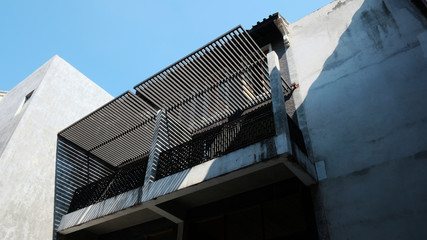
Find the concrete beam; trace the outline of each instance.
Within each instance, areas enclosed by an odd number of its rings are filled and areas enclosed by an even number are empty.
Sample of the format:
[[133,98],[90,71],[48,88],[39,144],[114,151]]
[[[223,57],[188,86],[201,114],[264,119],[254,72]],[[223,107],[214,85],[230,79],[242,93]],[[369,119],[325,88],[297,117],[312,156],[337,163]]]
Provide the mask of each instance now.
[[152,211],[173,222],[177,224],[178,231],[177,232],[177,240],[183,240],[184,220],[174,215],[169,212],[162,209],[153,204],[153,201],[150,202],[147,202],[146,207]]
[[154,212],[171,221],[178,224],[178,223],[182,223],[184,220],[162,209],[158,207],[152,202],[147,202],[145,206]]

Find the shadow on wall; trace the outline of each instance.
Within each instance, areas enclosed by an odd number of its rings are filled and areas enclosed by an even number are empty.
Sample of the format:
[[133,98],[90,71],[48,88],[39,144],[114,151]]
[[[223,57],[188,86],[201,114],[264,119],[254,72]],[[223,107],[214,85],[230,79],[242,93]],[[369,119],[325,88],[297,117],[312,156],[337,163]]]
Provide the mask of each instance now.
[[332,2],[330,6],[313,13],[314,18],[306,17],[293,24],[294,35],[289,52],[294,65],[290,70],[297,71],[300,87],[294,94],[305,96],[297,110],[300,126],[308,142],[309,150],[316,161],[325,161],[328,179],[319,184],[314,202],[320,238],[333,239],[420,239],[427,234],[424,226],[427,220],[425,216],[426,206],[424,201],[427,187],[425,179],[427,148],[427,116],[425,96],[427,89],[427,20],[410,0],[349,0]]
[[[312,156],[317,161],[325,160],[328,177],[332,178],[378,164],[387,160],[410,155],[426,149],[427,143],[422,133],[426,133],[427,114],[424,94],[427,89],[426,32],[427,22],[419,10],[408,0],[367,0],[360,4],[360,0],[336,1],[335,6],[326,13],[320,11],[312,14],[318,19],[305,18],[294,24],[293,28],[298,31],[299,36],[294,36],[293,56],[302,88],[296,94],[304,95],[304,87],[308,88],[305,98],[297,109],[300,125],[308,142]],[[353,16],[347,17],[350,9],[355,9],[359,3],[360,7]],[[339,37],[339,29],[343,29],[343,33]]]

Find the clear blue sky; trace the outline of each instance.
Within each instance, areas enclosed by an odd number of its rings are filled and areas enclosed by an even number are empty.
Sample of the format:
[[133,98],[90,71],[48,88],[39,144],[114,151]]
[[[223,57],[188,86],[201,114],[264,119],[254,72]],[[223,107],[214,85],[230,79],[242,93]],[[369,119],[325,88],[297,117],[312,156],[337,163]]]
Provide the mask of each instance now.
[[230,0],[226,1],[180,0],[55,0],[48,1],[41,0],[0,0],[0,90],[8,91],[56,54],[64,59],[93,81],[115,97],[155,73],[207,43],[234,27],[241,24],[246,30],[271,14],[278,12],[292,23],[332,1],[333,0]]

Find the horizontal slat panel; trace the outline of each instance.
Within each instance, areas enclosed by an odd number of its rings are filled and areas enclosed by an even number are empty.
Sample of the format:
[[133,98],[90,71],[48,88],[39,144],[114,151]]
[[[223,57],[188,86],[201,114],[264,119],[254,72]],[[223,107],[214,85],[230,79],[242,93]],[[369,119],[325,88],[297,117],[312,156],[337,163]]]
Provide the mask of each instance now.
[[186,126],[190,132],[195,132],[205,127],[229,116],[238,111],[244,110],[270,99],[270,86],[267,71],[267,64],[265,55],[242,27],[238,26],[215,40],[168,67],[134,87],[141,95],[167,112],[170,117],[178,120]]

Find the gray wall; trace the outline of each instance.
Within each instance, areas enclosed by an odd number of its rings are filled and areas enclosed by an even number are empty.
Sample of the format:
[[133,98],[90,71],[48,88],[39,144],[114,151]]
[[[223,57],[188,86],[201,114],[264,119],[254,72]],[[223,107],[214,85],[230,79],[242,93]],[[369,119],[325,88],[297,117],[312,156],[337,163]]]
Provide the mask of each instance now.
[[[59,57],[55,56],[8,93],[0,103],[2,111],[2,118],[0,118],[0,151],[0,177],[0,239],[51,239],[53,230],[53,217],[56,143],[58,132],[85,115],[113,98],[111,96]],[[18,114],[15,114],[28,93],[34,89],[33,95]]]
[[410,0],[346,0],[335,1],[289,26],[290,47],[287,51],[291,81],[299,83],[300,87],[293,93],[300,125],[310,148],[311,157],[316,161],[325,161],[327,178],[314,189],[319,227],[321,238],[342,239],[427,239],[427,173],[427,104],[426,100],[427,82],[427,20]]

